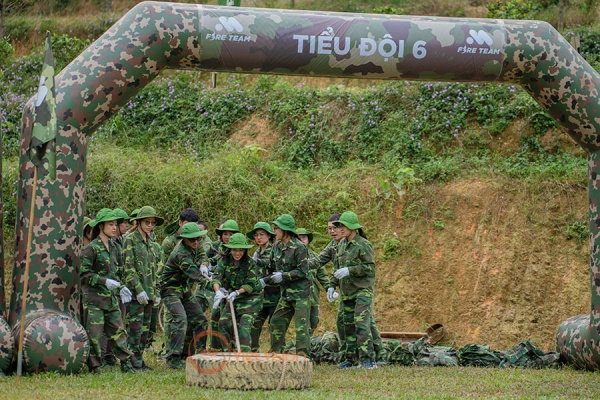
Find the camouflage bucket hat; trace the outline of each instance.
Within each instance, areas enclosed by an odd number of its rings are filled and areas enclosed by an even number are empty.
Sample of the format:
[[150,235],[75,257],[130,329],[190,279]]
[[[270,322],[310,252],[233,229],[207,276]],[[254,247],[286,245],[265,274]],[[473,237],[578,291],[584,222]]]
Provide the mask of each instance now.
[[295,226],[295,221],[293,217],[289,214],[283,214],[280,216],[274,221],[272,223],[276,225],[281,229],[285,231],[288,231],[293,233],[296,234],[296,231],[294,230]]
[[237,232],[239,233],[236,233],[231,236],[228,244],[224,244],[225,247],[232,249],[248,249],[253,247],[254,246],[248,244],[246,238],[246,236],[242,233]]
[[122,219],[121,219],[115,215],[114,211],[108,208],[102,208],[97,214],[94,220],[89,223],[89,226],[94,227],[100,223],[104,222],[117,220],[122,222]]
[[234,220],[230,219],[230,220],[225,221],[221,227],[220,228],[216,228],[215,230],[218,235],[221,235],[223,232],[228,231],[236,233],[239,232],[239,228],[238,223]]
[[90,218],[86,216],[85,216],[83,220],[83,226],[84,230],[87,226],[91,225],[90,224],[93,220]]
[[358,218],[356,214],[355,213],[350,211],[347,211],[342,214],[337,222],[347,227],[348,229],[355,230],[363,228],[358,222]]
[[274,233],[271,228],[271,227],[267,222],[259,221],[254,226],[252,230],[246,233],[246,237],[251,240],[254,240],[254,235],[257,230],[261,229],[265,231],[273,237]]
[[129,220],[131,221],[135,219],[135,218],[138,214],[140,210],[138,207],[136,210],[135,208],[129,216]]
[[123,210],[119,208],[115,208],[113,211],[116,216],[120,219],[124,220],[128,220],[129,219],[129,215]]
[[295,230],[295,231],[297,235],[304,235],[308,236],[308,239],[309,243],[312,242],[313,238],[313,233],[310,232],[304,228],[299,228]]
[[167,225],[164,229],[164,234],[168,236],[175,234],[179,229],[179,220],[177,220]]
[[140,220],[148,218],[155,218],[156,222],[156,226],[160,226],[164,223],[164,219],[159,216],[154,208],[150,206],[144,206],[139,209],[139,210],[138,214],[133,218],[131,219],[136,220]]
[[206,234],[208,230],[200,230],[200,229],[197,223],[193,222],[188,222],[182,226],[181,233],[178,237],[181,238],[189,238],[187,239],[196,238]]

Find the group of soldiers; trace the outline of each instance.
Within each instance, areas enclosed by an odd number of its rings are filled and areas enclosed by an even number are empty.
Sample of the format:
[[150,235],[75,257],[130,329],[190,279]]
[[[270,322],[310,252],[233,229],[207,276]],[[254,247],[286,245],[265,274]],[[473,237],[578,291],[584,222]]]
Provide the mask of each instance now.
[[[373,293],[375,270],[372,248],[355,213],[334,214],[329,218],[327,230],[333,240],[318,254],[308,248],[314,236],[305,229],[295,227],[295,219],[286,213],[271,222],[258,221],[250,231],[242,234],[236,220],[223,220],[215,231],[218,238],[214,242],[209,237],[207,224],[200,220],[197,212],[189,208],[182,210],[178,220],[165,228],[166,237],[160,246],[153,230],[165,222],[151,206],[145,206],[129,214],[120,209],[101,209],[95,218],[84,220],[84,247],[81,265],[83,319],[91,344],[88,366],[96,374],[103,365],[116,365],[118,359],[124,372],[150,369],[143,360],[143,351],[151,346],[156,330],[160,303],[164,305],[164,340],[161,354],[170,368],[183,368],[188,355],[204,351],[226,351],[259,352],[261,331],[267,321],[270,334],[269,351],[280,353],[286,351],[286,334],[293,317],[295,329],[295,352],[310,358],[311,337],[319,322],[320,286],[325,289],[330,303],[340,298],[336,323],[343,355],[339,369],[352,367],[375,368],[377,353],[382,350],[381,339],[373,318]],[[333,274],[329,275],[324,265],[333,263]],[[234,336],[234,324],[239,335]]]

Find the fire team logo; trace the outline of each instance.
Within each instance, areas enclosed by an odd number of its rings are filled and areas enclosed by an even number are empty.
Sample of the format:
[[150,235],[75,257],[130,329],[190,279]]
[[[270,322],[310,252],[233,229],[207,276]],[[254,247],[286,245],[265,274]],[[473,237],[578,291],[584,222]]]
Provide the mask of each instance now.
[[457,49],[457,53],[470,54],[485,54],[496,55],[500,54],[500,49],[493,49],[489,47],[493,45],[493,40],[488,33],[482,30],[477,31],[472,29],[469,32],[469,37],[466,38],[467,45],[462,46]]
[[208,40],[219,41],[247,42],[251,42],[251,36],[242,34],[244,30],[243,25],[235,18],[222,16],[218,18],[219,23],[215,25],[216,32],[207,33],[204,38]]

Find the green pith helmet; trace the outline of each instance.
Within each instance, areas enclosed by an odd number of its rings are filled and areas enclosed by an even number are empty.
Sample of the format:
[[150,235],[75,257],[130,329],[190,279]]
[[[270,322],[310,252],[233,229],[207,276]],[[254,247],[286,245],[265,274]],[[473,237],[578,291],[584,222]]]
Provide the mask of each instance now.
[[83,220],[83,227],[85,231],[86,227],[90,225],[90,224],[93,220],[89,217],[85,216]]
[[182,226],[181,233],[178,237],[181,238],[189,238],[187,239],[195,238],[199,237],[207,233],[207,230],[201,230],[196,222],[188,222]]
[[136,216],[131,219],[135,220],[140,221],[143,219],[150,218],[155,218],[156,222],[156,226],[160,226],[164,223],[164,219],[159,216],[154,208],[150,206],[144,206],[139,209],[139,211]]
[[228,244],[224,244],[225,247],[232,249],[248,249],[253,247],[254,246],[248,244],[246,238],[246,236],[242,233],[237,233],[233,234],[230,238]]
[[289,214],[283,214],[280,216],[274,221],[272,223],[278,226],[282,230],[291,232],[296,235],[295,229],[294,231],[295,225],[295,221],[293,217]]
[[230,219],[230,220],[225,221],[221,227],[220,228],[216,228],[216,233],[220,236],[223,232],[228,231],[232,232],[237,233],[239,232],[239,228],[238,223],[234,220]]
[[138,207],[136,210],[135,208],[129,216],[129,218],[130,222],[134,220],[138,214],[140,210]]
[[270,226],[267,222],[259,221],[254,226],[252,230],[246,233],[246,237],[250,239],[250,240],[254,240],[254,235],[257,230],[261,229],[265,231],[272,236],[274,236],[274,232],[272,230]]
[[129,215],[122,209],[118,208],[115,208],[113,211],[116,216],[118,216],[118,218],[123,220],[127,220],[129,219]]
[[310,232],[304,228],[299,228],[295,230],[295,231],[297,235],[304,235],[308,236],[308,239],[309,243],[312,242],[313,238],[313,234],[314,233]]
[[358,218],[356,214],[355,213],[350,211],[347,211],[342,214],[337,222],[347,227],[348,229],[355,230],[363,228],[358,222]]
[[115,215],[114,211],[108,208],[102,208],[97,214],[94,220],[89,223],[89,226],[94,227],[100,223],[104,222],[117,220],[118,223],[122,222],[122,219],[121,219]]

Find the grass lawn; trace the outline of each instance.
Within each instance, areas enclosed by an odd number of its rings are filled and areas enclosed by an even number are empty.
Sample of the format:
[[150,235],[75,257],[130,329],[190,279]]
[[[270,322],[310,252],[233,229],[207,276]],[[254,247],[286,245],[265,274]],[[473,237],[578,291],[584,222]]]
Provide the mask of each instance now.
[[310,389],[299,391],[241,391],[206,389],[187,386],[184,370],[170,370],[161,363],[152,361],[153,371],[131,374],[122,374],[117,367],[104,370],[101,375],[82,374],[75,376],[44,374],[25,376],[18,383],[15,376],[0,378],[0,399],[72,399],[87,398],[106,399],[236,399],[276,398],[329,399],[346,398],[369,399],[396,398],[571,398],[600,398],[600,375],[596,372],[577,371],[567,368],[558,370],[492,369],[461,367],[450,368],[406,367],[388,366],[373,370],[355,369],[340,371],[333,365],[318,365],[313,368],[313,383]]

